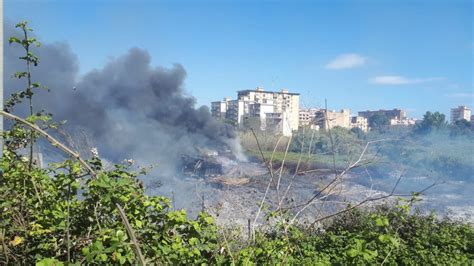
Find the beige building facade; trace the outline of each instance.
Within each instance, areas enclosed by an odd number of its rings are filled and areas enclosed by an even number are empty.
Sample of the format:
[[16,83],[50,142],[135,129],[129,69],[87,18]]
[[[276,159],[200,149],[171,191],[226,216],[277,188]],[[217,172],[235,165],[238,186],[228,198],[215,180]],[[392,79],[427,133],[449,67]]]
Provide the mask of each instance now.
[[331,129],[337,126],[340,127],[346,128],[350,128],[351,124],[351,111],[348,109],[343,109],[339,111],[329,110],[326,113],[327,117],[324,120],[322,124],[322,128],[325,129]]
[[311,108],[309,109],[301,109],[299,113],[300,127],[306,127],[317,130],[322,129],[331,129],[335,127],[340,127],[350,129],[356,127],[361,129],[362,131],[367,132],[369,128],[368,125],[368,121],[366,118],[359,116],[351,116],[351,109],[343,109],[339,111],[321,109]]

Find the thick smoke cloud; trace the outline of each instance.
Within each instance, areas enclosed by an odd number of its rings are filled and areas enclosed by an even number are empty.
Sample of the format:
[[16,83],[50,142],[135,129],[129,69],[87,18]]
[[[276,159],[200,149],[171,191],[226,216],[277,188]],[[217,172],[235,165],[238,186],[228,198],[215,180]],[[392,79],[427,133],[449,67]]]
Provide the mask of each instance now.
[[[120,160],[126,158],[134,158],[149,163],[157,162],[166,165],[174,161],[182,154],[196,154],[200,148],[216,149],[226,147],[233,149],[238,146],[233,129],[227,125],[214,120],[206,106],[195,108],[195,99],[185,94],[184,87],[186,72],[178,63],[171,68],[155,67],[151,65],[150,55],[142,49],[132,48],[126,54],[111,60],[101,69],[91,71],[78,80],[78,59],[67,44],[63,43],[43,44],[44,45],[34,51],[40,58],[40,65],[33,69],[33,78],[50,88],[51,92],[39,91],[34,97],[36,110],[44,109],[54,114],[54,120],[67,120],[68,129],[75,131],[78,127],[86,128],[102,156],[114,160]],[[5,44],[5,99],[12,92],[25,87],[24,82],[10,78],[14,72],[25,69],[24,62],[18,59],[23,51],[17,46]],[[7,23],[5,30],[5,40],[10,36],[21,36],[13,27],[11,23]],[[16,113],[25,114],[25,110],[15,110]]]

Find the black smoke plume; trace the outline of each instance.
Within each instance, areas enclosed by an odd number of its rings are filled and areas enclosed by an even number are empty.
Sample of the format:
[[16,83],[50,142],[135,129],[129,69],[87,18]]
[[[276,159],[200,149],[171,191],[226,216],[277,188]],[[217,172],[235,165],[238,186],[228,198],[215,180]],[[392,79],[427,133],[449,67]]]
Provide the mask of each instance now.
[[[127,158],[134,158],[148,163],[171,164],[182,154],[196,154],[201,148],[218,149],[226,147],[238,153],[238,146],[234,130],[229,126],[212,118],[208,108],[204,106],[196,108],[195,98],[186,94],[184,87],[186,72],[182,65],[176,64],[171,68],[155,67],[150,64],[151,57],[144,49],[132,48],[126,54],[110,60],[102,69],[93,70],[79,78],[79,65],[77,57],[66,43],[44,44],[33,51],[41,58],[39,66],[33,68],[33,81],[38,81],[49,88],[50,92],[38,90],[34,98],[35,111],[43,109],[54,114],[54,121],[67,120],[66,128],[72,133],[79,128],[85,129],[92,138],[92,142],[98,147],[101,155],[115,161]],[[5,100],[13,92],[25,88],[25,81],[10,78],[17,71],[25,71],[25,62],[18,59],[23,53],[20,47],[6,43],[4,47],[5,59]],[[22,36],[10,23],[5,23],[5,41],[11,36]],[[15,113],[26,115],[26,109],[15,109]]]

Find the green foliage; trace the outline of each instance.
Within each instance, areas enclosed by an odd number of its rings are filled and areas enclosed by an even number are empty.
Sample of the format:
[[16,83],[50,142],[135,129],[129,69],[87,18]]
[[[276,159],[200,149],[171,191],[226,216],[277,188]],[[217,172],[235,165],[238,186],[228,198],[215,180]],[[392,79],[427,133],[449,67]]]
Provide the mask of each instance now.
[[350,129],[350,132],[354,134],[360,139],[364,139],[366,135],[366,134],[361,128],[357,127],[354,127]]
[[[100,169],[97,178],[84,178],[84,173],[78,163],[69,160],[53,165],[46,170],[35,168],[28,170],[28,161],[18,160],[17,155],[5,149],[1,164],[3,175],[0,180],[0,205],[3,211],[0,215],[0,227],[4,234],[4,238],[10,241],[7,256],[10,262],[29,264],[39,259],[52,257],[64,261],[69,257],[69,261],[78,262],[117,264],[132,263],[136,261],[134,251],[115,205],[117,203],[123,206],[130,223],[134,229],[139,240],[142,244],[141,248],[148,259],[171,263],[200,263],[211,260],[214,252],[217,248],[217,230],[211,217],[202,213],[197,220],[188,220],[184,211],[171,211],[169,200],[162,197],[145,195],[143,187],[137,178],[138,174],[124,165],[116,165],[114,169],[107,171]],[[6,261],[5,255],[0,255],[0,261]]]
[[332,153],[331,136],[332,136],[334,144],[334,152],[339,155],[355,155],[362,151],[363,139],[364,135],[359,134],[359,132],[355,132],[339,127],[334,127],[331,131],[331,135],[326,131],[318,131],[312,130],[300,131],[296,133],[291,144],[290,149],[291,152],[300,153],[300,152],[314,154],[328,154]]
[[368,119],[369,126],[371,129],[380,130],[385,128],[390,125],[390,119],[386,116],[382,114],[377,113],[373,115]]
[[23,34],[23,38],[11,37],[10,36],[9,41],[10,45],[15,44],[22,46],[25,51],[25,55],[18,58],[22,60],[26,61],[26,71],[20,71],[16,72],[13,76],[15,78],[21,79],[25,78],[27,81],[27,86],[25,90],[17,92],[12,94],[10,99],[8,99],[4,106],[4,109],[9,112],[11,112],[14,106],[22,102],[23,99],[26,98],[30,100],[29,104],[30,108],[30,115],[33,116],[33,108],[31,100],[32,100],[34,93],[33,89],[42,87],[40,83],[36,82],[32,82],[31,73],[31,65],[36,66],[39,64],[39,59],[36,55],[31,52],[32,45],[35,45],[36,47],[40,47],[40,42],[38,42],[36,38],[32,38],[28,36],[28,32],[34,31],[28,27],[28,22],[24,21],[17,24],[16,27],[20,29]]
[[[416,134],[394,135],[393,138],[399,138],[399,140],[393,141],[382,142],[377,145],[378,152],[383,156],[384,160],[389,162],[393,162],[395,166],[400,165],[404,167],[408,173],[414,176],[419,175],[428,175],[437,178],[441,177],[443,178],[448,177],[452,180],[472,180],[472,174],[474,170],[472,151],[474,148],[474,138],[471,136],[450,136],[449,132],[445,131],[437,131],[429,134],[420,135]],[[373,138],[378,138],[391,137],[385,134],[383,135],[373,136]],[[382,171],[387,171],[387,165],[383,165]]]
[[352,210],[338,217],[326,225],[316,230],[311,230],[293,227],[286,233],[279,229],[256,236],[255,242],[238,251],[235,259],[238,264],[266,264],[325,265],[329,264],[344,265],[360,265],[385,263],[389,265],[434,265],[468,265],[474,261],[474,244],[472,240],[474,236],[474,229],[470,226],[447,220],[437,220],[434,215],[428,216],[423,216],[417,213],[410,214],[410,207],[408,203],[393,207],[383,206],[371,211]]
[[474,133],[473,131],[473,127],[470,121],[468,121],[464,119],[460,120],[458,120],[453,123],[450,127],[450,136],[454,137],[461,136],[471,135]]
[[441,113],[437,112],[431,113],[433,112],[427,111],[424,115],[422,122],[417,125],[415,129],[415,132],[422,134],[426,134],[431,132],[434,130],[438,130],[446,127],[447,126],[447,122],[445,120],[445,115]]

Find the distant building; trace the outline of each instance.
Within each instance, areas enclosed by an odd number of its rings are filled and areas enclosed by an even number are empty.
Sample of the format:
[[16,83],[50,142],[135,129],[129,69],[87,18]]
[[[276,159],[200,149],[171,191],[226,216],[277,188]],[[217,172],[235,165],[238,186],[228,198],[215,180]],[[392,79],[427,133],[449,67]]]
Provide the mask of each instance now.
[[409,118],[405,118],[407,119],[390,119],[390,125],[393,126],[411,126],[416,124],[417,120]]
[[315,125],[316,114],[322,110],[320,109],[314,108],[311,108],[307,109],[300,109],[299,112],[299,125],[300,127],[304,127],[312,125]]
[[244,102],[240,100],[232,100],[228,102],[226,115],[226,119],[233,122],[236,125],[242,125],[244,113],[245,112],[244,107]]
[[226,98],[222,101],[211,103],[212,115],[219,119],[227,119],[234,122],[239,127],[244,127],[250,121],[258,121],[262,130],[273,130],[286,136],[290,136],[293,130],[297,130],[299,125],[299,93],[290,93],[287,89],[283,89],[279,92],[267,91],[259,87],[253,90],[244,90],[238,91],[238,96],[236,100],[231,100],[230,98]]
[[382,110],[370,111],[362,111],[358,112],[358,115],[366,118],[369,119],[373,116],[377,114],[378,115],[382,115],[390,119],[405,120],[407,117],[406,111],[399,109],[388,110],[384,110],[380,109]]
[[341,127],[349,129],[356,127],[361,129],[362,131],[367,132],[368,130],[368,123],[366,118],[358,116],[351,117],[351,111],[348,109],[343,109],[339,111],[329,110],[321,109],[312,108],[308,109],[301,109],[299,112],[300,127],[308,127],[315,130],[324,129],[331,129],[335,127]]
[[471,119],[471,109],[465,106],[459,106],[456,108],[452,108],[450,114],[450,122],[453,123],[459,120],[463,120],[464,119],[468,121],[472,120]]
[[353,128],[359,128],[364,132],[368,132],[369,128],[368,123],[368,119],[364,117],[360,116],[353,116],[351,119],[351,123],[350,127]]
[[329,110],[322,110],[318,116],[320,122],[322,118],[322,123],[320,123],[322,129],[331,129],[337,126],[337,127],[350,128],[351,124],[351,111],[348,109],[343,109],[339,111]]
[[228,107],[231,101],[231,99],[230,97],[226,97],[221,101],[212,102],[211,105],[211,113],[213,117],[221,119],[225,119],[226,117],[226,113],[228,109]]
[[362,111],[358,112],[358,115],[365,118],[369,120],[375,115],[380,115],[384,116],[388,119],[389,119],[391,127],[392,126],[408,126],[415,125],[416,121],[414,119],[408,118],[407,119],[407,115],[406,111],[400,109],[394,108],[396,109],[388,110],[383,110],[383,109],[372,111]]

